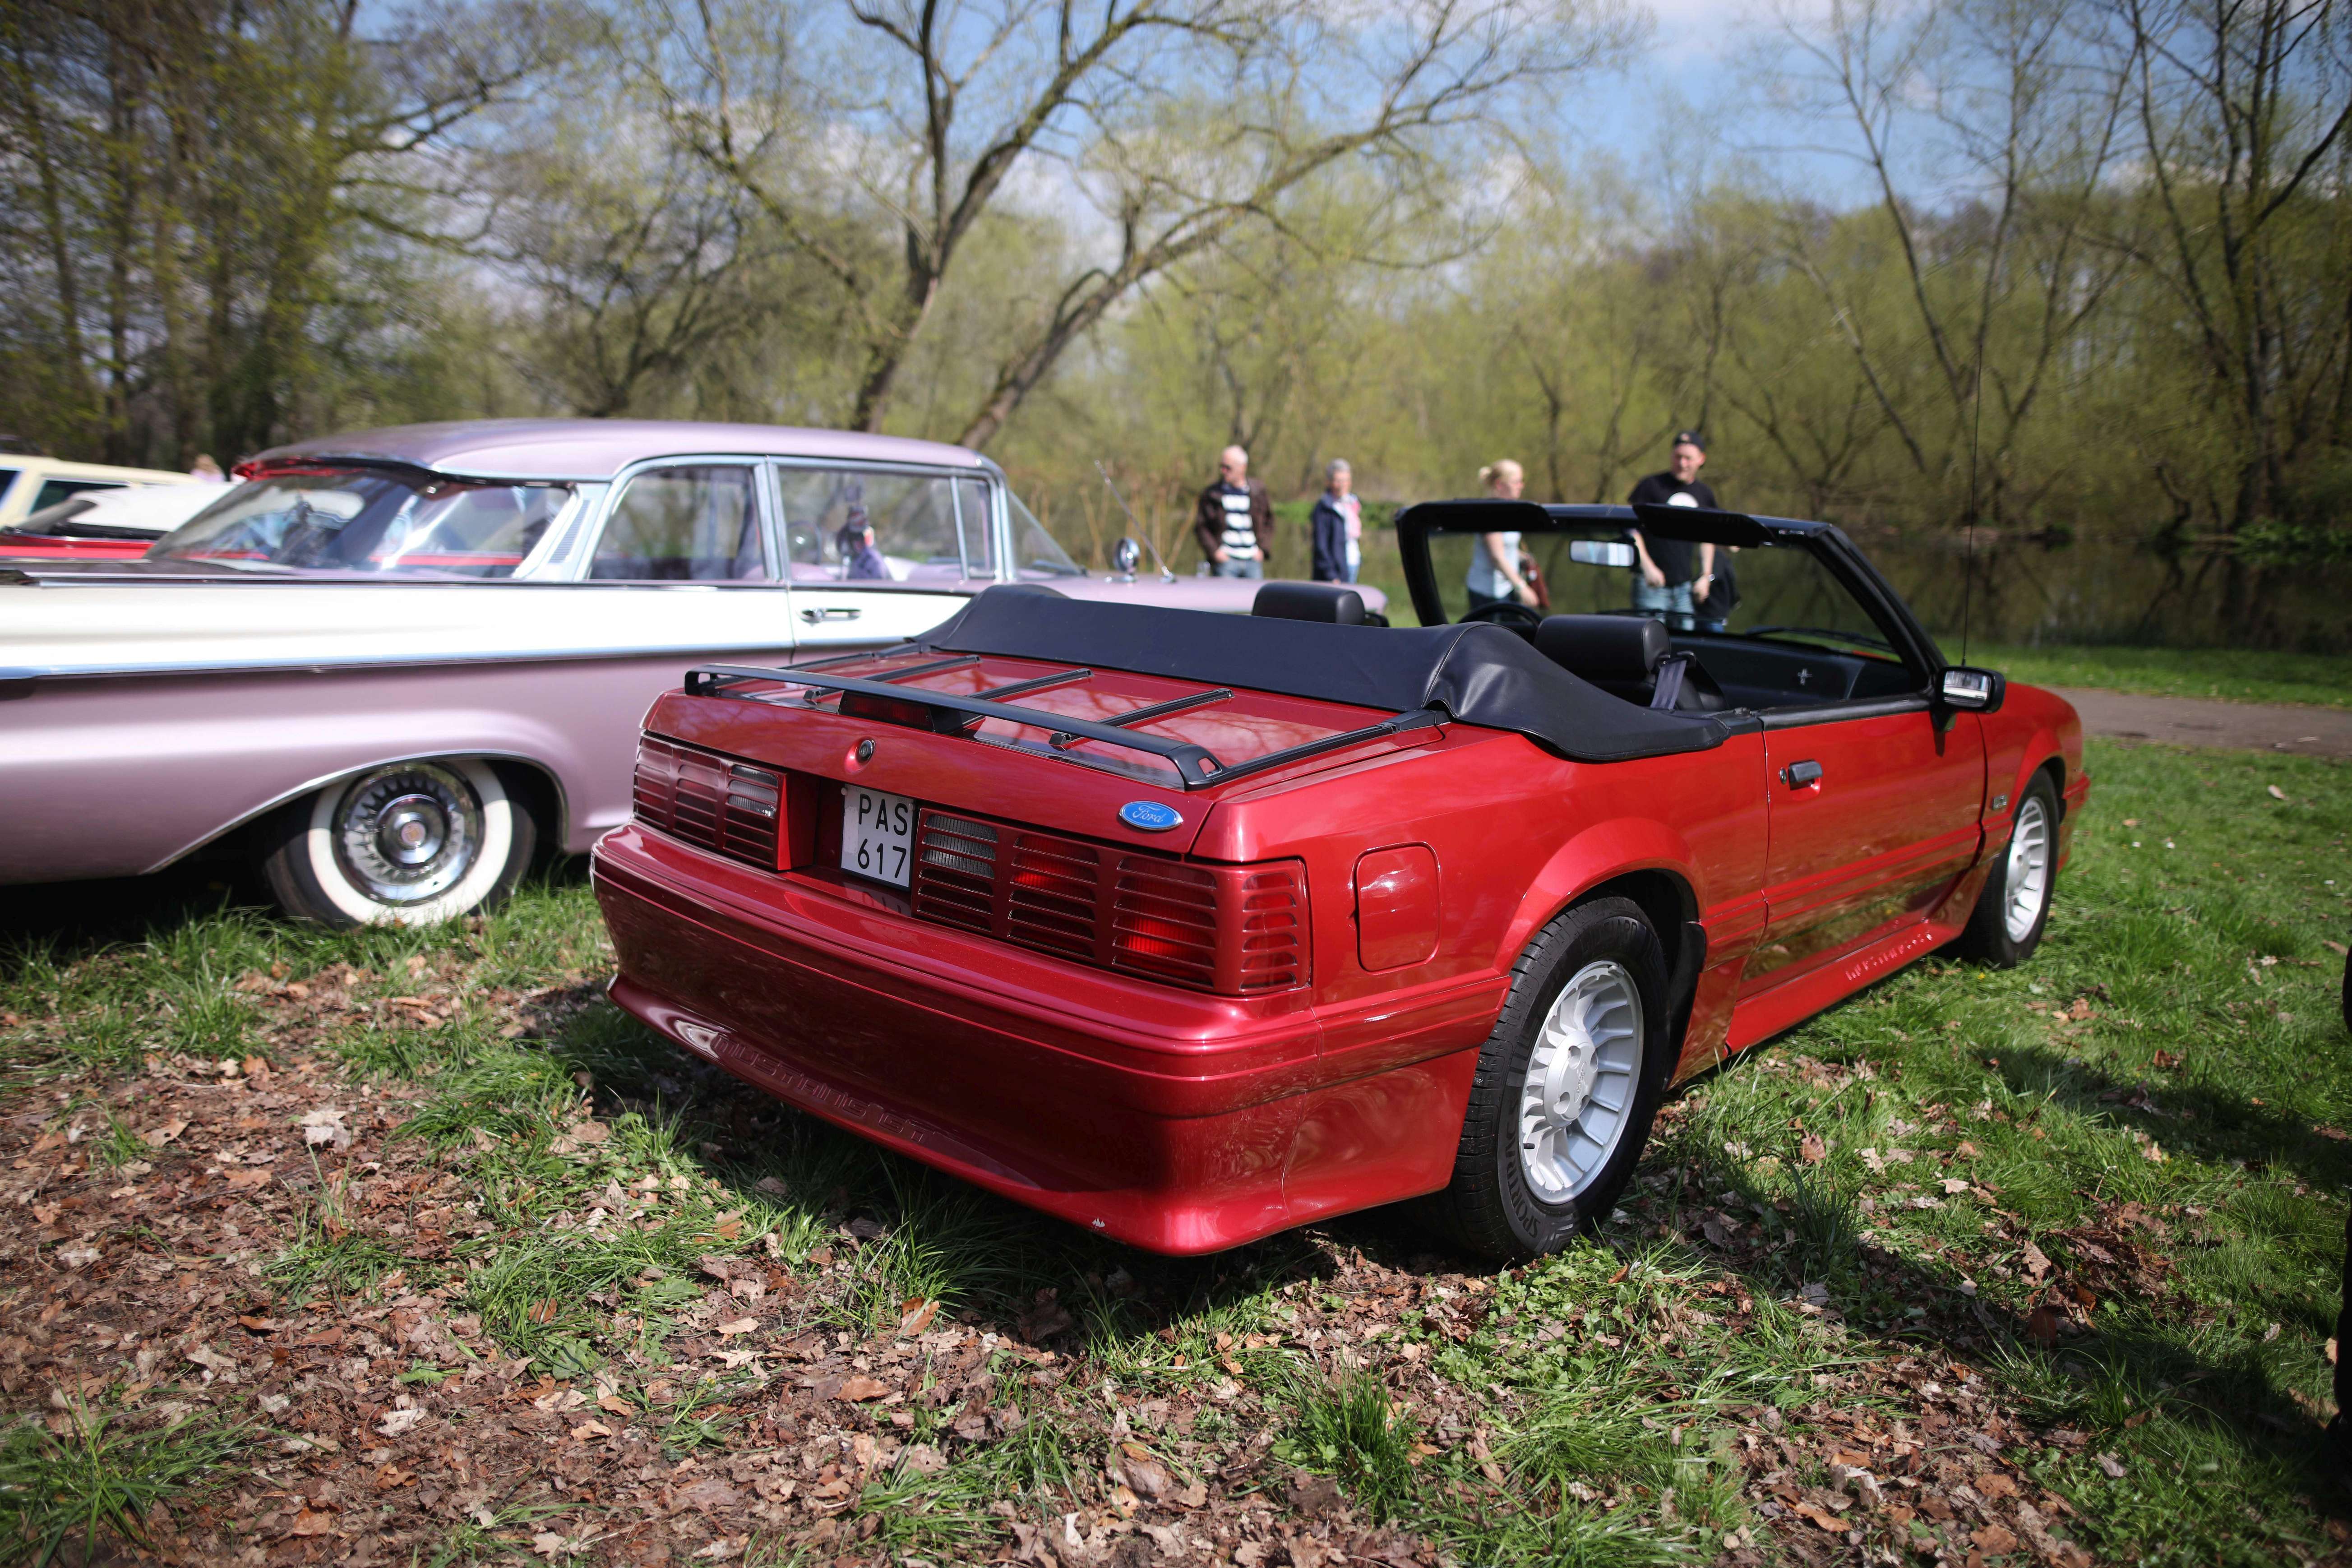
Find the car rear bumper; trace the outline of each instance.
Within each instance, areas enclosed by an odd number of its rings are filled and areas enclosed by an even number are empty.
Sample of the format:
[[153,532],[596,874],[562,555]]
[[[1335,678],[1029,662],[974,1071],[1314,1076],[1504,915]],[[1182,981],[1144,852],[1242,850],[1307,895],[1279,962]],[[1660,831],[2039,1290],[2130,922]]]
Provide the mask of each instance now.
[[1303,994],[1237,1002],[1093,972],[841,898],[820,887],[731,865],[633,826],[613,832],[595,849],[593,882],[620,959],[614,1003],[683,1047],[805,1110],[1005,1195],[1129,1244],[1171,1255],[1218,1251],[1323,1215],[1393,1200],[1442,1185],[1452,1161],[1479,1037],[1478,1000],[1449,1002],[1399,1019],[1405,1040],[1391,1036],[1378,1070],[1345,1077]]

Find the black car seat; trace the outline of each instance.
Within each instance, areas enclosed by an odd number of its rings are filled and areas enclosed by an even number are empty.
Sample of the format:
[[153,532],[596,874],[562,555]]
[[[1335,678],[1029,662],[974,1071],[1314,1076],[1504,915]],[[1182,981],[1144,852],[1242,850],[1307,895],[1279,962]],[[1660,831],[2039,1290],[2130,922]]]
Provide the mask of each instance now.
[[1719,711],[1728,706],[1720,689],[1692,654],[1675,652],[1664,623],[1644,616],[1562,615],[1545,617],[1536,627],[1532,640],[1537,649],[1559,665],[1600,689],[1638,704],[1688,712]]
[[1373,622],[1360,594],[1351,587],[1337,584],[1292,581],[1267,581],[1255,595],[1252,616],[1360,626]]

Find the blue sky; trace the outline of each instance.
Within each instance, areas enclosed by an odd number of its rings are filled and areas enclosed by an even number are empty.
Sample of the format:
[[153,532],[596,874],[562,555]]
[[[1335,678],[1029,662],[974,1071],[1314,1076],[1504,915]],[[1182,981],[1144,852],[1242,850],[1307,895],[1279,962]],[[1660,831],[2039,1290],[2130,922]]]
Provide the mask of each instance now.
[[1843,127],[1811,122],[1773,104],[1771,91],[1784,47],[1775,5],[1748,0],[1651,0],[1654,26],[1642,57],[1628,68],[1580,83],[1573,102],[1563,104],[1564,139],[1570,147],[1605,153],[1635,175],[1654,176],[1669,160],[1686,175],[1725,174],[1742,161],[1754,161],[1770,177],[1838,205],[1870,198],[1852,161],[1819,149],[1822,142],[1843,142]]

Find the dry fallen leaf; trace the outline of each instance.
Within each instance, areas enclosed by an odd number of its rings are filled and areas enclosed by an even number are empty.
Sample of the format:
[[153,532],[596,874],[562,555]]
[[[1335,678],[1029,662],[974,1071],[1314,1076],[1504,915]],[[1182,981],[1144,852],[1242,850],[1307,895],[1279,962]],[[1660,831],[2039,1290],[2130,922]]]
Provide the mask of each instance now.
[[879,1398],[889,1392],[888,1385],[870,1376],[857,1375],[845,1380],[838,1392],[837,1397],[847,1402],[863,1402]]
[[939,1308],[938,1300],[914,1298],[902,1304],[902,1316],[897,1331],[901,1337],[919,1334],[929,1328],[936,1317]]
[[2013,1552],[2018,1544],[2016,1534],[2003,1526],[1994,1522],[1972,1532],[1969,1539],[1979,1550],[1988,1554],[1998,1555]]
[[353,1133],[344,1123],[345,1112],[339,1109],[323,1108],[306,1113],[299,1121],[307,1147],[330,1146],[338,1150],[349,1149],[353,1142]]
[[397,1437],[404,1435],[425,1419],[427,1412],[421,1408],[388,1410],[377,1425],[377,1431],[388,1437]]
[[1822,1531],[1832,1533],[1843,1533],[1848,1527],[1843,1520],[1809,1501],[1800,1500],[1793,1505],[1793,1510]]
[[2280,787],[2274,784],[2267,786],[2268,793],[2274,798],[2281,801],[2285,801],[2289,798]]
[[299,1512],[288,1531],[289,1535],[298,1537],[313,1537],[328,1535],[333,1531],[333,1517],[331,1513],[317,1511],[306,1507]]
[[727,1337],[752,1332],[759,1329],[759,1321],[752,1318],[745,1318],[719,1323],[714,1331],[722,1337]]
[[2123,1462],[2111,1453],[2103,1452],[2094,1457],[2101,1470],[2111,1479],[2121,1479],[2127,1471]]
[[1162,1498],[1174,1489],[1173,1479],[1169,1471],[1139,1445],[1129,1443],[1122,1446],[1123,1451],[1118,1458],[1118,1469],[1127,1485],[1143,1499],[1153,1500]]
[[2057,1312],[2049,1303],[2045,1302],[2035,1308],[2028,1319],[2027,1329],[2031,1337],[2045,1347],[2054,1345],[2057,1336]]
[[1803,1163],[1810,1164],[1819,1163],[1826,1158],[1827,1147],[1822,1137],[1816,1133],[1807,1132],[1801,1139],[1799,1146],[1800,1156]]

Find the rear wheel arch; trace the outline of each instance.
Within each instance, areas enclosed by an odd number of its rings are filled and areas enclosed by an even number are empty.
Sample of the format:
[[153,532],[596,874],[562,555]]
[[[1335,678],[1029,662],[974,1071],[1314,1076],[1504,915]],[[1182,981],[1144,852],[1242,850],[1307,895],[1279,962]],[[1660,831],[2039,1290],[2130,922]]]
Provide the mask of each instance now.
[[499,776],[511,795],[532,815],[536,827],[540,859],[544,862],[562,854],[569,841],[570,816],[569,801],[561,781],[552,769],[536,760],[515,757],[490,757],[483,759]]
[[1697,978],[1704,966],[1706,938],[1698,920],[1697,897],[1690,881],[1676,870],[1653,867],[1615,872],[1581,889],[1538,923],[1527,941],[1530,944],[1562,916],[1584,905],[1607,898],[1624,898],[1637,906],[1649,922],[1663,950],[1667,972],[1670,1040],[1680,1049],[1695,998]]

